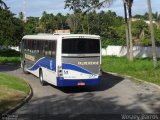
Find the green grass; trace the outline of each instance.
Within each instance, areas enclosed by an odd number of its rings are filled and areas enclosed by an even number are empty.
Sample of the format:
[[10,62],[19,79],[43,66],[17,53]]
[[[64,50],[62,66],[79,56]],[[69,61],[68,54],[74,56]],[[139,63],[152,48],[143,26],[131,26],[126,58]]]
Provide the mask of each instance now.
[[19,63],[20,61],[20,57],[1,57],[0,55],[0,62],[1,64],[6,63]]
[[20,61],[20,53],[14,50],[8,49],[4,49],[6,50],[0,50],[0,62],[1,64],[6,63],[19,63]]
[[[148,58],[144,59],[134,59],[134,61],[132,62],[128,61],[125,57],[119,57],[109,56],[105,56],[107,57],[103,57],[102,64],[102,68],[104,71],[118,73],[124,75],[128,75],[133,77],[136,78],[149,82],[159,85],[160,85],[160,67],[158,67],[155,69],[153,68],[152,59]],[[160,66],[160,59],[158,63]]]
[[0,113],[1,113],[9,109],[15,105],[20,101],[28,94],[30,89],[25,81],[19,78],[11,76],[6,74],[0,73]]

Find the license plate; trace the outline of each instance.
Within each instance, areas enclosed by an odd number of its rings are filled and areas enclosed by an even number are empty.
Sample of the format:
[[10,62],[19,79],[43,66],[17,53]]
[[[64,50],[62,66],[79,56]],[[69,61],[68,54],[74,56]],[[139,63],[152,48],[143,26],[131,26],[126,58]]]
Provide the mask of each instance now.
[[86,84],[84,82],[80,82],[79,81],[78,86],[84,86]]

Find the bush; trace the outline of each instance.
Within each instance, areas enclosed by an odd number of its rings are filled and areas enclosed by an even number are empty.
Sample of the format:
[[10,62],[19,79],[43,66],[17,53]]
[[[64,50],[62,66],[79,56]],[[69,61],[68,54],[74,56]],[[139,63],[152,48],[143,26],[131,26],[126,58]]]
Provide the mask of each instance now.
[[20,57],[20,52],[10,49],[2,49],[4,50],[0,50],[0,56],[3,57]]

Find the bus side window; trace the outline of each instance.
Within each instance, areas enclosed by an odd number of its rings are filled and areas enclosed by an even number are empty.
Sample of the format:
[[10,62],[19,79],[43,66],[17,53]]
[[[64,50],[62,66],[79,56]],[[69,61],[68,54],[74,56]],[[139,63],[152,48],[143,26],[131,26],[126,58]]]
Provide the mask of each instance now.
[[37,40],[34,40],[33,44],[34,42],[33,46],[34,50],[33,48],[34,51],[32,52],[37,53]]
[[26,48],[26,51],[30,51],[29,50],[28,40],[26,40],[26,46],[25,44]]
[[56,41],[52,41],[52,55],[51,55],[54,59],[56,56]]
[[27,40],[27,51],[30,52],[31,50],[31,45],[30,40]]
[[41,51],[42,51],[41,55],[44,56],[45,54],[45,41],[41,41]]
[[25,51],[28,51],[28,40],[26,38],[24,41],[24,47]]
[[39,42],[39,54],[43,56],[43,41],[41,39]]
[[24,51],[26,51],[26,39],[23,40]]
[[37,44],[37,54],[40,54],[40,47],[39,44],[40,46],[40,41],[38,39]]
[[32,46],[31,50],[33,51],[30,52],[34,53],[35,48],[34,44],[34,40],[31,40],[31,48]]
[[48,43],[48,57],[52,57],[52,41],[48,41],[49,45]]
[[48,50],[49,46],[48,45],[48,41],[45,41],[45,56],[48,56]]

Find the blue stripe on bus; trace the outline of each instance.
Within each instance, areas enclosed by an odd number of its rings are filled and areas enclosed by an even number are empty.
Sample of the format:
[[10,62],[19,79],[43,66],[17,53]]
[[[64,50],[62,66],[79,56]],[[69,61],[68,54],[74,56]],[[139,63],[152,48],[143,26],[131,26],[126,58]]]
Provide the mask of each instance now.
[[79,79],[74,80],[70,79],[64,79],[61,77],[57,77],[57,86],[61,87],[70,86],[78,86],[78,83],[85,83],[85,86],[95,86],[100,84],[101,80],[101,76],[97,77],[99,78],[93,79],[83,79],[85,80]]
[[50,70],[55,71],[56,71],[56,61],[54,59],[45,58],[45,57],[40,59],[30,68],[28,69],[34,71],[41,67],[44,67]]
[[71,64],[63,63],[62,65],[62,69],[67,69],[76,71],[88,74],[92,74],[92,73],[78,66]]

